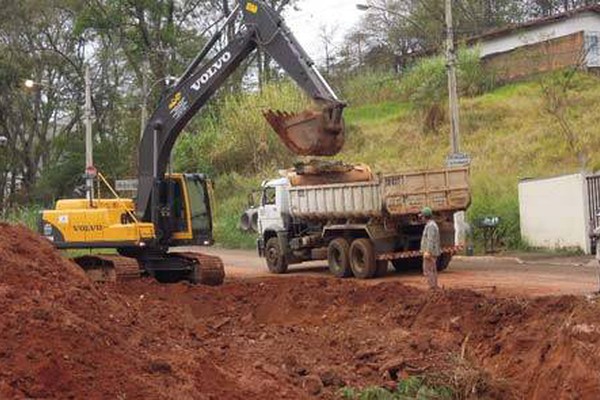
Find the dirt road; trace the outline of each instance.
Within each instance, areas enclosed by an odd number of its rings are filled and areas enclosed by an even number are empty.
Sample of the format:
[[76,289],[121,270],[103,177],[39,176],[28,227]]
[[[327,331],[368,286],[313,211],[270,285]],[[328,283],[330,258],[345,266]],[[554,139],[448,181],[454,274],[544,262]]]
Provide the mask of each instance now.
[[[440,275],[440,282],[444,287],[458,289],[468,289],[478,291],[532,296],[576,294],[588,294],[598,289],[596,263],[591,257],[548,257],[528,255],[517,257],[457,257],[453,260],[449,269]],[[253,251],[235,250],[216,248],[197,248],[197,250],[220,256],[226,265],[226,272],[229,279],[254,278],[272,276],[267,270],[263,259],[259,258]],[[425,282],[419,272],[413,270],[397,274],[391,266],[386,277],[367,281],[360,281],[365,284],[376,284],[384,281],[389,282],[396,281],[419,288],[425,288]],[[307,263],[291,267],[288,273],[280,278],[292,276],[329,276],[326,261]]]

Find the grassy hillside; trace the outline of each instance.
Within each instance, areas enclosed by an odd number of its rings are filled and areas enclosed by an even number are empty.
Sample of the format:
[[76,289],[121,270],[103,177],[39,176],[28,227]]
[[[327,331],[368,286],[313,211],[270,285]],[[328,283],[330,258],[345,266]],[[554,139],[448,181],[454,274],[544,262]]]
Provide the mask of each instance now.
[[[472,156],[472,179],[473,203],[468,216],[474,220],[489,213],[502,217],[505,243],[513,248],[521,245],[518,233],[518,210],[517,185],[520,178],[548,176],[578,171],[581,167],[577,156],[568,145],[556,121],[544,110],[547,105],[538,80],[501,87],[481,96],[461,99],[461,128],[462,150]],[[441,167],[449,150],[449,126],[445,122],[436,133],[423,133],[421,112],[406,101],[394,100],[348,107],[345,115],[348,128],[347,144],[337,158],[350,162],[363,162],[372,166],[375,171],[382,172]],[[274,163],[262,163],[262,170],[241,175],[232,173],[218,179],[216,193],[219,204],[217,219],[217,240],[225,245],[240,247],[253,246],[254,239],[235,232],[239,213],[245,206],[247,193],[264,179],[275,176],[278,168],[291,166],[295,158],[288,156],[281,157],[282,148],[275,147],[273,151],[279,155]],[[587,168],[594,171],[600,167],[600,79],[582,74],[576,77],[568,103],[567,118],[589,158]],[[297,108],[299,103],[297,97],[289,101]]]

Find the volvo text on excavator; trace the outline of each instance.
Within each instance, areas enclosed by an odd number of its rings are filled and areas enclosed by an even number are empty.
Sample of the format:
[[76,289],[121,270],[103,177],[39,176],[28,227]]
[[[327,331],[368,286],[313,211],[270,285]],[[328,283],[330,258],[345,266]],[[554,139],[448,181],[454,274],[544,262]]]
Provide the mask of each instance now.
[[[118,276],[146,274],[163,281],[188,280],[192,282],[213,285],[221,284],[225,276],[220,258],[197,253],[170,252],[175,247],[194,245],[209,245],[213,243],[210,181],[202,174],[168,174],[167,169],[172,149],[177,138],[193,116],[204,106],[224,82],[257,47],[269,54],[318,105],[318,110],[294,114],[278,111],[265,111],[265,117],[286,146],[296,154],[326,156],[338,153],[344,142],[343,103],[317,70],[277,12],[262,0],[239,0],[234,10],[226,19],[221,29],[204,47],[173,86],[167,89],[145,128],[139,148],[137,200],[118,198],[104,199],[96,198],[59,200],[54,209],[41,212],[40,231],[60,249],[86,249],[115,248],[120,256],[83,256],[75,259],[95,280],[113,280]],[[223,48],[216,49],[225,27],[238,21],[237,31]],[[100,173],[98,179],[106,181]]]

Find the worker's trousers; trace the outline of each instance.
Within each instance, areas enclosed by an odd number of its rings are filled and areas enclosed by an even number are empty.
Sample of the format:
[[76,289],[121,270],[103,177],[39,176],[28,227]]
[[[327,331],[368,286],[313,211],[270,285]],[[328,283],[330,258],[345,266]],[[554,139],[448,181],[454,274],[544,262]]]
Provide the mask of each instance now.
[[438,288],[437,277],[437,268],[436,264],[437,258],[433,257],[428,259],[424,258],[423,261],[423,273],[427,280],[430,289]]

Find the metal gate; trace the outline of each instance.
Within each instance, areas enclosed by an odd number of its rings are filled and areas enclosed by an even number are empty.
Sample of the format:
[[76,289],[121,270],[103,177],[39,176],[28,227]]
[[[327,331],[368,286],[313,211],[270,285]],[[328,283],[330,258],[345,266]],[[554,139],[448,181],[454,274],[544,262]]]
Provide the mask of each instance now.
[[[594,175],[586,177],[587,187],[587,204],[590,222],[590,232],[597,228],[599,226],[599,222],[598,213],[600,213],[600,175]],[[592,250],[595,242],[592,239]]]

